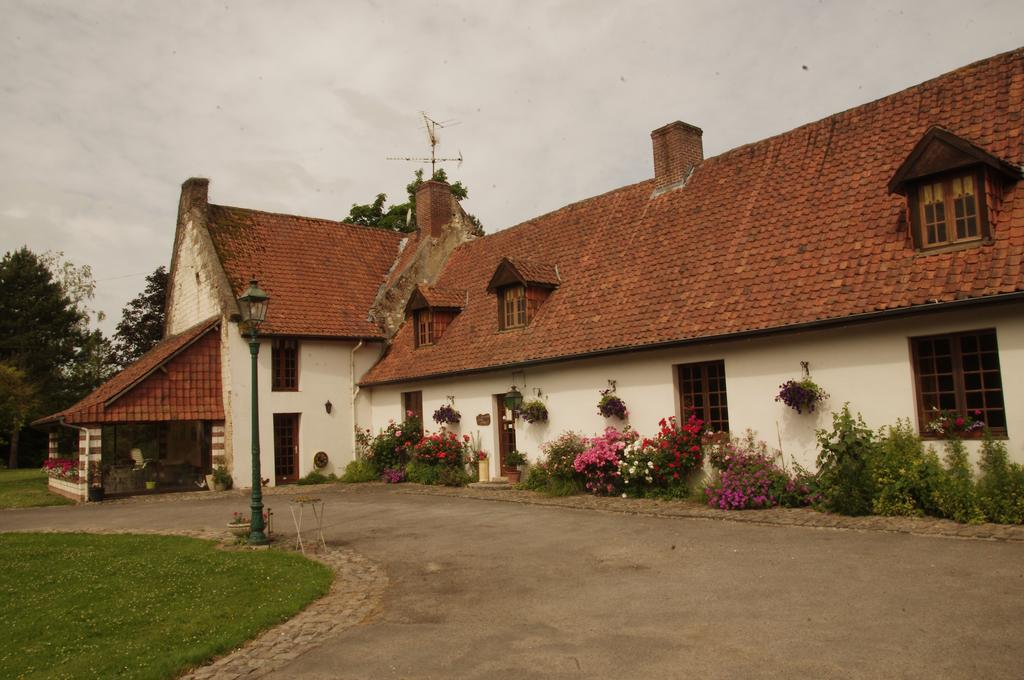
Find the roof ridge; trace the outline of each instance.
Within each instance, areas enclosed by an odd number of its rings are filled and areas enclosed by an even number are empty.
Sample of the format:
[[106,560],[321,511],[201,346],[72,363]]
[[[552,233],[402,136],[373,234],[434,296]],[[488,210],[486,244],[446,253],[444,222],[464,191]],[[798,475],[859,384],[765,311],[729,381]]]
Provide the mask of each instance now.
[[210,208],[222,208],[230,210],[234,210],[246,213],[258,213],[264,215],[315,221],[320,222],[324,222],[339,226],[348,227],[396,236],[400,238],[408,237],[409,233],[405,232],[399,232],[386,229],[325,218],[249,208],[244,207],[210,203]]
[[859,110],[876,105],[883,101],[919,90],[936,82],[1000,59],[1011,58],[1016,55],[1020,58],[1024,58],[1024,46],[975,61],[971,63],[937,75],[920,82],[831,114],[822,118],[807,122],[779,133],[737,146],[710,157],[704,159],[704,162],[711,160],[722,161],[728,157],[748,150],[753,147],[764,145],[784,137],[797,133],[802,130],[808,129],[841,119]]

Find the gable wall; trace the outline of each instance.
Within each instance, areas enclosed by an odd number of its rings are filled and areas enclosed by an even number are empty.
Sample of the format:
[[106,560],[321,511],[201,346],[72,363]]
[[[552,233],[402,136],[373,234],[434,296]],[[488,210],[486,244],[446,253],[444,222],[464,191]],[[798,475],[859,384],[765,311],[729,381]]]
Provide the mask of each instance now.
[[[503,369],[458,378],[363,388],[372,392],[371,420],[359,423],[378,432],[390,419],[401,420],[401,392],[422,389],[426,430],[438,430],[430,415],[453,394],[463,422],[451,429],[462,434],[479,434],[489,455],[498,450],[494,394],[504,393],[514,381],[526,399],[534,396],[534,388],[541,388],[551,417],[548,423],[529,424],[520,420],[516,425],[518,447],[533,460],[539,460],[542,444],[571,429],[592,436],[610,424],[621,429],[622,421],[600,417],[596,409],[599,393],[613,379],[630,412],[628,423],[646,437],[656,433],[659,419],[679,413],[674,365],[724,358],[731,432],[739,436],[748,428],[774,448],[781,446],[787,463],[793,460],[813,470],[817,455],[815,429],[832,427],[832,413],[849,401],[852,412],[861,412],[870,427],[877,428],[907,417],[917,427],[916,406],[908,337],[996,327],[1004,392],[1008,415],[1010,458],[1024,463],[1024,343],[1024,304],[1014,303],[978,310],[928,315],[825,330],[667,350],[638,352],[597,359],[569,361],[522,370]],[[815,414],[799,414],[773,400],[784,380],[801,378],[801,361],[809,361],[812,378],[832,396]],[[490,413],[490,426],[476,426],[475,416]],[[491,455],[492,475],[497,474],[496,456]],[[977,442],[967,443],[976,454]]]
[[168,335],[176,333],[206,318],[222,313],[215,290],[216,256],[209,238],[193,220],[188,220],[184,225],[179,238],[175,266],[169,286],[169,297],[170,305],[167,311],[166,331]]

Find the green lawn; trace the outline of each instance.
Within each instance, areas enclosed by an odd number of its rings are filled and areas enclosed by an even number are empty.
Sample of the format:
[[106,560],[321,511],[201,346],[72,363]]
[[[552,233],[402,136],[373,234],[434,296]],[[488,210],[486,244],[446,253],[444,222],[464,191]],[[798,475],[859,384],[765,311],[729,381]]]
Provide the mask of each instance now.
[[45,506],[64,505],[73,504],[72,500],[48,492],[48,476],[35,467],[30,469],[0,470],[0,509]]
[[1,534],[0,547],[0,631],[4,631],[0,654],[0,678],[170,678],[255,636],[260,631],[289,618],[329,589],[333,573],[326,567],[295,554],[278,551],[223,551],[210,542],[183,537],[69,534]]

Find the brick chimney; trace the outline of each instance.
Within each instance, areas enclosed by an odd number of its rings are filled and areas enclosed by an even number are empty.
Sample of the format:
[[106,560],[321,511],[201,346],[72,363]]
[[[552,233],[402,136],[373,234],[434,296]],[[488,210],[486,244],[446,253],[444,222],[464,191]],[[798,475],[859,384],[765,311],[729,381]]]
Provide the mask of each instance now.
[[451,222],[453,218],[453,199],[450,186],[446,183],[434,180],[424,181],[416,190],[416,221],[420,235],[428,235],[432,237],[439,237],[443,226]]
[[700,128],[679,121],[675,121],[655,130],[651,134],[653,147],[655,178],[655,194],[659,194],[682,185],[689,175],[692,169],[703,161],[702,132]]

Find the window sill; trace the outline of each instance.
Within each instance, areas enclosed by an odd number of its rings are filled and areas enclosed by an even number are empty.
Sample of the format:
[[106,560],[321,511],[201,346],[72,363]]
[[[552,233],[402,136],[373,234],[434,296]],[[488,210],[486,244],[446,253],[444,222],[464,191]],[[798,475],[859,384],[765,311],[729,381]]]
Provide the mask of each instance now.
[[[929,434],[920,434],[921,441],[932,442],[944,442],[950,438]],[[992,439],[998,441],[1008,441],[1009,437],[1007,431],[992,431],[990,434]],[[981,433],[970,433],[959,438],[963,441],[980,441],[984,438]]]
[[985,246],[990,246],[994,245],[994,239],[989,239],[980,238],[975,240],[957,242],[950,244],[919,248],[915,252],[915,257],[927,256],[933,254],[955,252]]
[[271,387],[271,392],[299,392],[299,387],[291,388],[275,388]]

